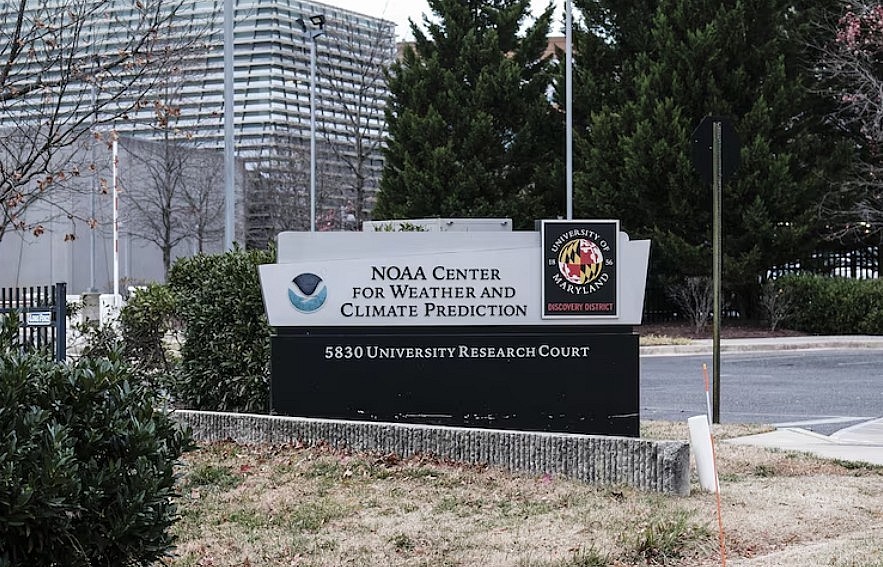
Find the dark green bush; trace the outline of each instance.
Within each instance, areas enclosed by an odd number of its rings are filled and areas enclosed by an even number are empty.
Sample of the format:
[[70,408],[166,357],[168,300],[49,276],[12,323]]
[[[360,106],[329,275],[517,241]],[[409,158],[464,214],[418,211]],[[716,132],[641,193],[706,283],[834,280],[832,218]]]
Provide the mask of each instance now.
[[858,306],[862,312],[862,317],[857,329],[858,333],[876,335],[883,334],[883,284],[878,280],[862,280],[863,291],[860,305]]
[[24,353],[18,348],[7,321],[6,331],[0,331],[0,565],[89,567],[149,565],[166,554],[174,541],[169,530],[177,518],[174,466],[182,453],[190,447],[190,434],[181,430],[158,404],[154,395],[116,354],[104,359],[85,357],[70,365],[55,363],[43,353]]
[[170,271],[169,285],[175,299],[178,313],[186,329],[179,378],[175,390],[177,402],[184,407],[215,411],[267,412],[269,408],[269,381],[270,329],[267,322],[260,290],[257,265],[275,262],[275,254],[271,251],[245,251],[238,249],[227,253],[215,255],[199,255],[177,261]]
[[144,370],[169,374],[173,369],[173,360],[163,341],[167,332],[177,328],[176,308],[172,293],[166,285],[151,284],[136,291],[121,310],[119,322],[126,356],[135,364]]
[[789,328],[816,334],[883,334],[883,283],[879,280],[862,280],[802,274],[777,278],[777,284],[791,296],[794,306],[793,311],[785,323]]

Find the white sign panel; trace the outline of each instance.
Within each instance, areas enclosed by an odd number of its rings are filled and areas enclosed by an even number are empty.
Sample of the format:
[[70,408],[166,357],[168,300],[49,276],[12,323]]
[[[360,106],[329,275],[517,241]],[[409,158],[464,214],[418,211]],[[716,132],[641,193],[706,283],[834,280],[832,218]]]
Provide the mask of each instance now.
[[[279,238],[279,264],[259,266],[263,294],[270,325],[276,327],[345,326],[403,326],[601,324],[577,319],[544,320],[541,284],[543,260],[539,233],[355,233],[282,233]],[[634,278],[622,278],[628,285],[621,291],[626,298],[617,319],[603,319],[603,324],[640,324],[649,241],[629,243],[627,235],[620,233],[620,253],[626,264],[629,256],[637,262]]]
[[309,262],[260,266],[266,304],[283,303],[282,308],[272,310],[270,324],[276,326],[333,325],[418,325],[475,324],[494,325],[533,322],[539,321],[538,279],[520,266],[521,254],[517,251],[500,251],[491,262],[480,253],[443,254],[422,263],[412,256],[391,256],[381,259],[368,259],[331,262]]
[[51,311],[46,311],[44,312],[27,312],[25,318],[27,326],[51,326]]

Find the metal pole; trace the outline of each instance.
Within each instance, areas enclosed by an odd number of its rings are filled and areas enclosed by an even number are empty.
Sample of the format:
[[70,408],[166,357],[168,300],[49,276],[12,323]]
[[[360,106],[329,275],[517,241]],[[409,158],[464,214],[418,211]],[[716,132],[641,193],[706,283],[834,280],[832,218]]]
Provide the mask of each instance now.
[[713,125],[713,395],[714,396],[712,423],[720,423],[720,336],[721,314],[721,272],[722,264],[721,260],[722,250],[721,225],[722,159],[721,145],[722,131],[721,122],[715,121]]
[[90,148],[91,160],[94,167],[91,186],[90,230],[90,279],[89,292],[96,292],[96,240],[95,233],[97,225],[96,218],[96,176],[99,175],[96,162],[95,145],[96,141],[95,137],[96,133],[96,95],[94,83],[91,87],[92,117]]
[[57,362],[64,362],[66,359],[66,326],[67,322],[66,299],[66,282],[55,283],[54,290],[54,298],[53,298],[56,321],[55,320],[56,336],[55,353]]
[[125,275],[128,279],[132,278],[132,235],[131,231],[127,230],[126,239],[125,241],[126,245],[126,250]]
[[571,0],[566,0],[565,4],[566,18],[566,25],[565,46],[566,56],[565,60],[566,70],[565,88],[566,120],[566,197],[567,219],[571,220],[573,215],[573,136],[572,81],[572,5]]
[[55,230],[54,232],[54,222],[52,217],[48,218],[49,232],[48,242],[49,250],[49,271],[50,281],[55,281],[54,258],[53,246]]
[[311,42],[310,61],[311,65],[310,84],[310,232],[315,232],[316,226],[316,143],[315,120],[315,85],[316,63],[316,37],[314,34]]
[[[96,283],[96,243],[95,230],[97,229],[96,218],[96,198],[95,193],[96,191],[94,178],[92,183],[91,200],[90,225],[90,267],[89,292],[97,292]],[[94,162],[94,149],[93,151],[93,164]],[[93,175],[97,175],[96,171]],[[94,139],[92,143],[94,144]]]
[[233,43],[234,15],[233,4],[234,0],[224,0],[224,160],[225,182],[225,250],[232,250],[235,237],[234,232],[234,119]]
[[112,132],[112,183],[113,205],[113,285],[114,303],[119,295],[119,229],[118,206],[119,202],[118,179],[118,142],[116,132]]
[[[65,247],[65,254],[67,266],[68,280],[72,286],[76,286],[75,289],[79,290],[79,283],[75,278],[75,255],[74,246]],[[76,220],[72,218],[70,221],[70,230],[72,234],[76,234]],[[74,192],[70,192],[71,197],[69,206],[73,209],[75,203],[74,198]]]

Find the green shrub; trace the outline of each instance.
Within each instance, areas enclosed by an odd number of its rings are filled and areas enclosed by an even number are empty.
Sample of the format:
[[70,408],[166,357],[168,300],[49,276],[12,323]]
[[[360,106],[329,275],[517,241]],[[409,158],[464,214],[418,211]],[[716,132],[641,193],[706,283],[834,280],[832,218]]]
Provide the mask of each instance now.
[[[117,323],[99,325],[98,321],[89,320],[76,324],[74,328],[79,331],[85,343],[81,352],[82,356],[102,358],[110,356],[111,352],[121,349],[126,361],[136,369],[142,378],[159,390],[168,392],[174,386],[171,378],[176,368],[177,356],[165,341],[168,331],[176,331],[179,327],[173,296],[166,285],[151,284],[135,292],[121,309]],[[69,306],[69,312],[75,312],[82,308],[82,303]]]
[[785,323],[789,328],[816,334],[883,334],[883,283],[879,280],[862,280],[801,274],[776,279],[777,284],[788,293],[793,302],[794,308]]
[[121,310],[119,321],[126,356],[136,365],[144,370],[169,374],[173,369],[173,358],[165,344],[164,338],[168,332],[178,328],[174,298],[167,285],[151,284],[135,292]]
[[166,554],[174,541],[169,529],[177,518],[174,466],[182,452],[190,448],[190,434],[181,430],[159,406],[153,394],[116,354],[104,359],[85,357],[70,365],[56,363],[42,353],[22,353],[6,328],[0,335],[0,565],[95,567],[127,565],[149,565]]
[[863,289],[862,300],[864,304],[860,306],[863,312],[861,320],[857,328],[857,332],[864,334],[878,335],[883,333],[883,284],[878,280],[862,280],[863,284]]
[[170,272],[169,285],[175,299],[178,313],[186,329],[180,373],[175,390],[177,401],[185,407],[216,411],[267,412],[269,403],[270,330],[266,319],[256,266],[274,262],[275,254],[271,251],[245,251],[238,249],[220,255],[199,255],[176,262]]
[[22,349],[22,344],[19,331],[20,321],[20,317],[18,311],[14,311],[4,316],[0,316],[0,352],[7,353],[18,351]]

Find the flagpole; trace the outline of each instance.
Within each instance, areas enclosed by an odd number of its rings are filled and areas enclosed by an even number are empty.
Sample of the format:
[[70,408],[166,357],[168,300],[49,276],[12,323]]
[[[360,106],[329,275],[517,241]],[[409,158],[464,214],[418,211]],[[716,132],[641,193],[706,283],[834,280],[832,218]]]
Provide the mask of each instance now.
[[565,94],[566,116],[566,214],[568,220],[573,220],[573,141],[572,78],[572,0],[565,0],[566,21],[565,32]]

